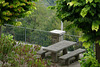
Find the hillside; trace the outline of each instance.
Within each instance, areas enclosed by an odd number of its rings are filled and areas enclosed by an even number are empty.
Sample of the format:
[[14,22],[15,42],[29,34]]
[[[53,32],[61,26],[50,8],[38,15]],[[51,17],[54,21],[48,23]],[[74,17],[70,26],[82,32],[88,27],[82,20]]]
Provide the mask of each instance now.
[[55,1],[57,0],[40,0],[41,2],[42,3],[46,6],[54,6],[55,5]]

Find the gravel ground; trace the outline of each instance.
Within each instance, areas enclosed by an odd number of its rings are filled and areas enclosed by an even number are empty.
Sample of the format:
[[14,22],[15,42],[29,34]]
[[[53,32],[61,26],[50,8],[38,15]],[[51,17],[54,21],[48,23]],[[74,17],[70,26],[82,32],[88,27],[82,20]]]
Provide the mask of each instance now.
[[61,65],[58,63],[54,64],[57,66],[54,67],[81,67],[78,61],[76,62],[75,62],[69,65],[70,66],[65,65]]

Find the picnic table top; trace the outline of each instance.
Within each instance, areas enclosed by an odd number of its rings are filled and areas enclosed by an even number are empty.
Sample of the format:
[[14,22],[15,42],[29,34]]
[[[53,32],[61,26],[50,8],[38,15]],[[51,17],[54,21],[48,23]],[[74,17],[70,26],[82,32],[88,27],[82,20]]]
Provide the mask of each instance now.
[[72,41],[62,40],[64,41],[61,41],[52,45],[51,45],[47,47],[43,48],[43,50],[54,52],[55,52],[55,53],[60,51],[66,48],[75,44],[77,43]]

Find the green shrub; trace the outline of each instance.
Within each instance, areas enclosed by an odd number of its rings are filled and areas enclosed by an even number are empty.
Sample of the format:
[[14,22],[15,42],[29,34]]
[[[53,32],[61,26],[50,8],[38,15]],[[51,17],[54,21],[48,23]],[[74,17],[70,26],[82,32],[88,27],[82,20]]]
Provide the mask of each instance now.
[[6,36],[3,34],[2,33],[0,40],[0,61],[3,63],[0,63],[1,64],[3,65],[0,65],[0,66],[5,67],[50,67],[51,63],[49,60],[41,59],[42,58],[38,59],[36,53],[39,49],[40,51],[41,46],[35,45],[33,48],[33,45],[27,45],[29,44],[25,45],[21,43],[18,43],[18,44],[13,40],[13,36],[11,35]]
[[91,49],[87,49],[88,52],[86,52],[82,55],[84,55],[83,59],[82,57],[80,61],[79,59],[79,61],[81,65],[81,67],[100,67],[100,65],[96,59],[95,52]]
[[9,56],[12,52],[14,47],[13,47],[15,43],[14,39],[13,41],[13,36],[11,35],[6,36],[3,34],[2,33],[0,40],[0,61],[4,62],[3,63],[2,66],[6,66],[7,63],[10,58]]
[[[50,65],[50,64],[49,60],[45,60],[40,58],[41,59],[37,58],[36,52],[39,50],[40,50],[41,47],[37,45],[36,47],[36,44],[33,48],[33,45],[27,45],[29,44],[25,45],[24,45],[20,43],[19,42],[17,46],[16,44],[16,47],[14,49],[14,55],[12,55],[12,59],[9,60],[9,65],[10,63],[12,67],[26,67],[24,66],[29,67],[49,67]],[[49,63],[48,64],[48,62],[49,62]]]

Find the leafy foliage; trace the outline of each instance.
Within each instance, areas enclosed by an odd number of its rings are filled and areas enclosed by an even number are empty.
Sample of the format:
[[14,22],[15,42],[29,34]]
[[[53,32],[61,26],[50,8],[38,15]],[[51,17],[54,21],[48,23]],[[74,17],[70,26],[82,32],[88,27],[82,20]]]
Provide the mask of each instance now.
[[[17,21],[15,19],[23,17],[27,15],[28,13],[29,15],[31,10],[29,9],[36,9],[35,6],[35,2],[34,1],[38,1],[36,0],[0,0],[0,26],[7,23],[9,24],[13,24],[16,25]],[[32,2],[32,1],[33,1],[33,2]]]
[[82,59],[81,57],[81,61],[80,59],[79,61],[81,65],[81,67],[100,67],[100,65],[96,59],[95,54],[95,53],[92,49],[88,49],[88,50],[89,51],[84,53]]
[[57,16],[64,21],[66,20],[69,21],[73,22],[73,26],[75,26],[84,33],[83,39],[84,37],[85,39],[86,40],[82,39],[84,40],[80,39],[83,41],[87,41],[89,43],[93,42],[91,43],[98,42],[97,40],[99,40],[98,38],[100,35],[100,28],[99,26],[100,22],[100,18],[99,14],[100,16],[100,10],[99,12],[100,5],[99,7],[100,1],[98,0],[57,0],[56,3],[55,9],[57,9]]
[[[43,30],[50,31],[54,29],[60,29],[60,22],[59,24],[60,20],[56,17],[55,12],[55,10],[51,10],[47,8],[43,3],[42,5],[42,1],[40,1],[36,3],[36,7],[37,9],[33,11],[32,12],[29,16],[24,18],[18,19],[18,20],[22,22],[23,25],[21,26],[24,26],[25,28],[25,26],[29,28]],[[44,1],[44,3],[45,3],[45,2]],[[51,28],[51,26],[52,26],[52,27]]]
[[47,60],[42,59],[40,58],[41,59],[37,58],[36,53],[36,51],[40,50],[41,47],[37,45],[36,47],[36,44],[33,48],[33,45],[27,45],[29,44],[26,45],[19,43],[18,44],[14,49],[14,54],[10,57],[13,57],[8,61],[9,65],[10,63],[12,67],[16,66],[17,67],[25,66],[30,67],[47,67],[47,65],[50,66],[50,62]]
[[51,63],[49,60],[41,59],[42,58],[37,58],[36,52],[39,50],[40,50],[41,46],[36,45],[32,46],[34,45],[27,45],[29,44],[25,45],[20,43],[16,43],[13,39],[13,35],[12,37],[11,35],[5,36],[3,33],[0,39],[0,60],[2,63],[1,62],[2,66],[3,67],[25,67],[23,66],[32,67],[50,67]]
[[[81,40],[80,41],[84,42],[83,46],[86,46],[84,47],[89,48],[92,43],[95,43],[100,45],[100,37],[99,39],[100,35],[100,9],[99,11],[100,7],[100,0],[57,0],[56,3],[55,9],[57,9],[57,16],[61,19],[63,20],[61,21],[65,21],[65,20],[73,22],[73,24],[71,25],[75,26],[84,33],[83,37],[79,39]],[[96,49],[96,58],[100,64],[100,58],[98,57],[97,56],[100,56],[100,54],[98,52],[100,49],[100,47],[95,47],[99,49],[97,51]]]
[[[55,10],[51,10],[46,7],[48,6],[44,6],[46,5],[41,2],[47,3],[43,1],[38,1],[40,2],[37,2],[35,6],[36,6],[37,9],[35,11],[34,8],[30,15],[23,18],[18,19],[16,20],[22,22],[22,25],[20,25],[24,28],[18,27],[14,27],[4,26],[6,27],[2,26],[2,32],[6,34],[10,34],[14,35],[14,39],[18,41],[25,41],[25,28],[23,27],[26,27],[26,41],[29,43],[41,45],[45,46],[50,45],[51,45],[51,39],[50,35],[51,36],[49,32],[46,31],[49,31],[56,29],[60,29],[60,24],[61,20],[57,18],[55,14]],[[45,31],[41,31],[41,30],[45,30]]]
[[7,63],[10,58],[9,56],[12,52],[14,48],[13,46],[16,44],[14,40],[13,41],[13,36],[10,35],[6,36],[3,34],[2,33],[0,40],[0,60],[4,63],[2,65],[3,67],[5,63]]

